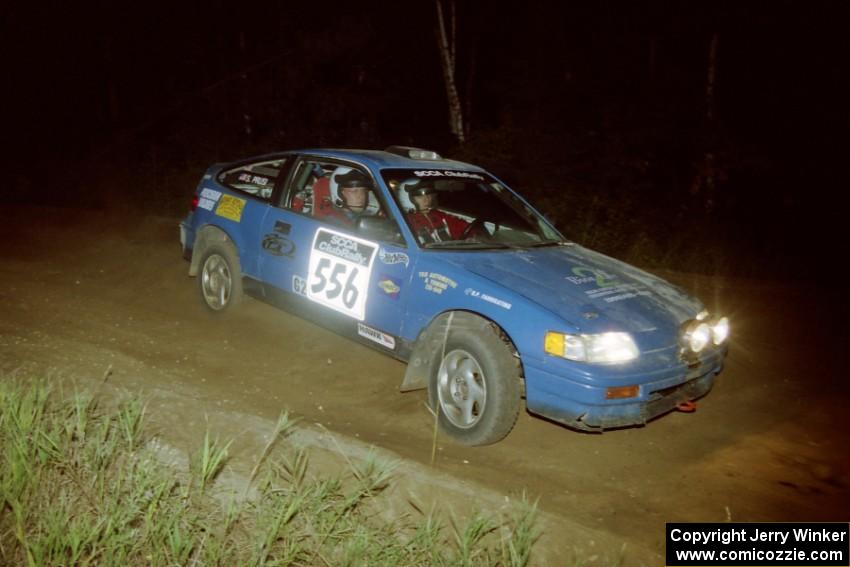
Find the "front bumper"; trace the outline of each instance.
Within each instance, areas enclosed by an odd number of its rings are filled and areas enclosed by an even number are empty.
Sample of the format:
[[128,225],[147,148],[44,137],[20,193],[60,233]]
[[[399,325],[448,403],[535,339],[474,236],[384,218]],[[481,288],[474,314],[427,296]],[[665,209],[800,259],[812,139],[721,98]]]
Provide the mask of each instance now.
[[533,365],[525,365],[526,393],[527,408],[532,412],[579,430],[592,431],[635,425],[641,425],[676,408],[680,403],[697,399],[708,393],[713,385],[716,374],[722,369],[723,356],[720,354],[690,370],[667,369],[644,381],[625,381],[622,385],[639,384],[639,394],[636,398],[605,400],[605,392],[610,383],[603,386],[578,382]]

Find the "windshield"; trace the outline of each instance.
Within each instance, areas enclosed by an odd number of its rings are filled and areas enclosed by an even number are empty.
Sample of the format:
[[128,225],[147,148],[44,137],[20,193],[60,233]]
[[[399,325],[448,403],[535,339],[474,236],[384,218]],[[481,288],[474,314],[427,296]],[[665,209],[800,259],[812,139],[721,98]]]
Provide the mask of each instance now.
[[564,239],[543,217],[526,205],[510,190],[485,173],[448,170],[383,170],[382,175],[399,207],[404,213],[405,220],[421,246],[428,248],[453,248],[460,249],[528,247],[559,243]]

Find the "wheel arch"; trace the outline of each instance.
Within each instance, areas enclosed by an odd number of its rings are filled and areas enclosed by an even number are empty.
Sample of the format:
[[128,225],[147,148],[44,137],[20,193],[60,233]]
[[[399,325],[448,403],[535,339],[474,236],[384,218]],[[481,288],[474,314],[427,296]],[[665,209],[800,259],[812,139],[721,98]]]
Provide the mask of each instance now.
[[517,359],[523,393],[525,388],[525,381],[523,364],[515,343],[508,332],[499,324],[491,318],[479,312],[462,309],[450,309],[441,312],[434,316],[428,324],[423,327],[414,343],[400,391],[404,392],[427,388],[429,377],[433,370],[431,366],[436,351],[441,348],[451,327],[458,325],[472,326],[477,325],[489,325],[510,350],[511,355]]
[[204,226],[199,230],[193,246],[193,251],[189,269],[189,276],[196,276],[199,270],[200,262],[205,250],[210,244],[217,243],[223,243],[228,244],[236,250],[235,243],[225,230],[218,226],[209,224]]

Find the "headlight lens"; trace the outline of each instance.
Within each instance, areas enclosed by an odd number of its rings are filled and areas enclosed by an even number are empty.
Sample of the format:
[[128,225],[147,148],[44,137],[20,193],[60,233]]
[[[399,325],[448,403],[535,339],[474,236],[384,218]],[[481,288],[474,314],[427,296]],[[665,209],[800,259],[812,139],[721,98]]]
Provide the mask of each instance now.
[[638,357],[639,352],[632,338],[628,333],[620,332],[611,332],[591,335],[583,334],[578,335],[559,333],[550,331],[546,333],[544,348],[546,353],[576,361],[602,364],[619,363],[627,362]]
[[707,323],[699,322],[695,324],[689,325],[685,333],[685,342],[692,352],[698,353],[706,347],[711,340],[712,337],[711,328]]
[[730,331],[730,325],[727,317],[714,318],[708,318],[708,314],[704,311],[699,314],[696,319],[688,322],[683,326],[682,341],[683,346],[689,351],[693,353],[699,353],[711,343],[718,346],[724,343],[728,338]]
[[727,317],[721,317],[712,325],[712,340],[715,345],[719,345],[726,341],[730,332],[730,325]]

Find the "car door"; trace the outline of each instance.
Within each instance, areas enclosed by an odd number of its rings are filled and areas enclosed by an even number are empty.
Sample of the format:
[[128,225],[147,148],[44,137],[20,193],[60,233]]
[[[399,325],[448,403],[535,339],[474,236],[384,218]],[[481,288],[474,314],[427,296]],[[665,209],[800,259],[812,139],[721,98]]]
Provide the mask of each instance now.
[[262,222],[260,233],[261,262],[260,269],[263,282],[279,290],[297,295],[321,308],[351,318],[349,330],[392,351],[397,347],[395,338],[401,331],[404,299],[403,290],[409,278],[410,261],[400,234],[387,238],[386,233],[380,237],[341,221],[332,192],[335,175],[342,171],[359,170],[373,181],[368,210],[381,226],[392,225],[396,221],[387,218],[385,202],[373,176],[364,167],[331,159],[303,156],[294,166],[287,185],[276,206],[270,208]]
[[220,172],[214,181],[205,182],[199,196],[198,209],[209,215],[209,223],[219,225],[232,239],[238,250],[242,273],[249,278],[259,278],[261,257],[255,244],[259,237],[258,233],[272,201],[276,186],[283,174],[287,161],[285,157],[275,157],[256,161],[236,164]]
[[305,283],[310,247],[317,224],[311,219],[313,206],[311,196],[312,186],[321,174],[320,170],[311,170],[312,164],[308,164],[302,159],[297,159],[289,175],[261,223],[255,248],[259,254],[260,278],[266,288],[266,296],[273,300],[277,294],[302,296],[306,297]]

